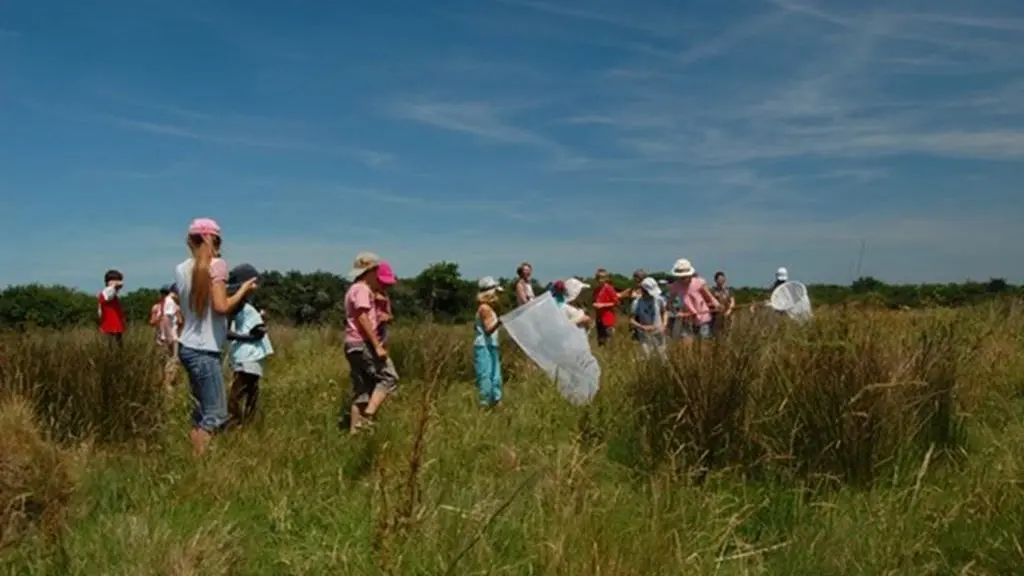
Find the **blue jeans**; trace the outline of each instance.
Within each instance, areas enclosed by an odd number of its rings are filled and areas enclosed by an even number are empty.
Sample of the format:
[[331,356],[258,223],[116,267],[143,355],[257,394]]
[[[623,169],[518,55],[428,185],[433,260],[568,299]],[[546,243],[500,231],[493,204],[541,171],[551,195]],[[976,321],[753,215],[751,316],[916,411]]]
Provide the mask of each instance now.
[[192,415],[193,426],[212,433],[220,429],[228,420],[228,412],[220,354],[213,352],[193,349],[179,345],[178,356],[188,375],[191,392],[195,405]]
[[474,346],[474,365],[477,385],[479,393],[480,404],[484,406],[491,406],[501,401],[503,384],[499,349],[495,347],[481,346]]

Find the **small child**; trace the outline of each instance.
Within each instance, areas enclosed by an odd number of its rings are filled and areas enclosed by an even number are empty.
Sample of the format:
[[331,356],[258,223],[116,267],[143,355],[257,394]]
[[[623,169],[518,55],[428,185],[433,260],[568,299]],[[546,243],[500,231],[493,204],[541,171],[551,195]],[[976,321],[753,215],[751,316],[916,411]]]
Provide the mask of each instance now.
[[474,323],[474,363],[480,406],[493,408],[501,402],[503,395],[503,381],[501,369],[500,352],[497,332],[502,324],[494,308],[498,303],[500,294],[503,290],[494,278],[488,276],[479,280],[477,297],[478,307]]
[[663,358],[666,354],[665,331],[667,320],[667,310],[666,303],[661,290],[655,278],[647,277],[641,282],[640,286],[642,293],[633,303],[630,324],[634,331],[634,337],[641,345],[644,355],[649,355],[656,350]]
[[[377,275],[379,289],[374,295],[378,324],[378,339],[387,349],[388,345],[388,331],[394,319],[392,305],[388,290],[397,283],[397,279],[392,268],[388,262],[382,260],[378,266]],[[399,375],[390,354],[386,359],[382,372],[383,377],[387,379],[391,395],[396,394]]]
[[[247,296],[240,308],[231,319],[227,339],[231,341],[230,360],[234,376],[228,399],[229,422],[233,424],[244,424],[250,422],[256,411],[259,395],[259,385],[263,372],[264,359],[274,353],[261,312],[250,303]],[[233,293],[248,280],[258,278],[258,271],[250,264],[241,264],[230,271],[228,281],[228,293]]]

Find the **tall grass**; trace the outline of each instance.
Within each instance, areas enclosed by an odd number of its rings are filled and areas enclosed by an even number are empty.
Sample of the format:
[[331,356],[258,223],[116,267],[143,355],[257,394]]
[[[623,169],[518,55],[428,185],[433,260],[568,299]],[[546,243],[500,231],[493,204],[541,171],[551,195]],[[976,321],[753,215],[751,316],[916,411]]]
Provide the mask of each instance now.
[[151,440],[159,437],[166,416],[165,399],[160,374],[162,360],[153,343],[149,331],[133,333],[126,337],[122,347],[114,346],[94,331],[77,330],[69,333],[42,331],[0,335],[0,396],[17,396],[28,400],[34,408],[38,420],[57,440],[66,441],[94,438],[104,442],[121,442],[133,440]]
[[1024,373],[1024,314],[1014,305],[969,310],[902,313],[831,311],[806,327],[739,317],[726,338],[688,349],[674,348],[666,362],[641,359],[627,336],[596,352],[603,367],[602,389],[591,406],[576,408],[561,400],[549,383],[506,338],[506,402],[497,413],[478,409],[473,388],[469,328],[422,325],[395,329],[390,350],[403,378],[399,395],[388,401],[375,434],[352,439],[333,428],[348,383],[338,330],[272,328],[276,351],[265,378],[261,414],[254,425],[217,437],[205,462],[191,461],[184,436],[189,405],[184,386],[169,398],[160,390],[159,362],[145,334],[132,335],[123,351],[111,352],[92,333],[38,334],[3,340],[0,392],[25,398],[50,438],[68,443],[90,436],[99,441],[71,502],[66,531],[55,543],[20,529],[23,539],[0,557],[0,568],[28,574],[382,574],[1012,574],[1024,563],[1023,412],[1014,400]]

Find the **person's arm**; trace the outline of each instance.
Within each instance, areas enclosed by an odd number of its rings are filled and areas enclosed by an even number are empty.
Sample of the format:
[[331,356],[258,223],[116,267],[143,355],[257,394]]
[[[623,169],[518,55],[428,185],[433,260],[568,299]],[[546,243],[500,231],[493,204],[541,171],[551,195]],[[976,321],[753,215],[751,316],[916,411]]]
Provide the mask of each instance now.
[[735,297],[730,294],[729,301],[728,305],[725,311],[725,316],[730,316],[733,312],[735,308],[736,304]]
[[669,316],[667,302],[662,302],[660,309],[661,329],[664,331],[668,324],[668,318]]
[[210,272],[212,281],[211,294],[211,305],[215,313],[222,315],[230,315],[235,313],[240,307],[246,296],[256,288],[256,279],[247,280],[232,296],[227,296],[227,285],[228,271],[226,261],[219,259],[214,259],[210,265]]
[[716,310],[720,309],[721,305],[717,299],[707,286],[708,285],[703,285],[700,289],[701,296],[702,296],[711,309]]
[[516,282],[515,291],[516,297],[518,302],[524,302],[528,300],[528,295],[526,291],[526,283],[520,279]]
[[496,314],[492,307],[486,304],[482,304],[478,310],[483,326],[483,330],[486,335],[491,335],[499,329],[501,325],[500,319]]

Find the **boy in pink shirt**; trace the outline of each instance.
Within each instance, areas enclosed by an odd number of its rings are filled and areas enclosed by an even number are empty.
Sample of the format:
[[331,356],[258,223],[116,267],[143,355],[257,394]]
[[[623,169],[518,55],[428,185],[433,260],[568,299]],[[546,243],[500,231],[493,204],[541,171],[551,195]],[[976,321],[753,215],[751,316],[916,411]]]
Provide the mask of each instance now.
[[350,367],[353,397],[350,409],[350,431],[353,435],[360,430],[372,426],[378,412],[388,395],[393,392],[396,384],[387,374],[388,352],[379,335],[380,319],[374,296],[381,288],[377,273],[381,260],[373,253],[359,253],[347,278],[353,283],[346,293],[344,301],[346,313],[344,344],[345,355]]
[[681,310],[677,315],[681,328],[680,334],[683,342],[688,344],[694,339],[708,339],[712,337],[712,323],[713,317],[712,310],[718,310],[719,304],[703,279],[699,277],[689,260],[679,258],[673,266],[672,273],[677,279],[671,286],[670,291],[681,300]]

